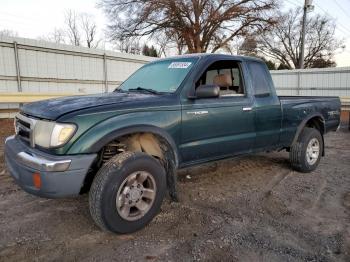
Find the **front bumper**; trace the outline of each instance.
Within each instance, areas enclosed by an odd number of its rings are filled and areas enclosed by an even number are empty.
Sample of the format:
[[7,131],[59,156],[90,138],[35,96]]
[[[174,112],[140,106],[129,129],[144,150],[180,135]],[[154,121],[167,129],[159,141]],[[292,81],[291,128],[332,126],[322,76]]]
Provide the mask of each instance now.
[[[17,184],[27,192],[41,197],[56,198],[74,196],[78,195],[83,185],[87,173],[91,165],[96,158],[97,154],[77,155],[59,156],[47,154],[30,147],[17,138],[13,136],[7,138],[5,142],[5,159],[8,170],[12,177],[16,180]],[[33,179],[33,173],[40,174],[41,184],[40,188],[35,187]]]

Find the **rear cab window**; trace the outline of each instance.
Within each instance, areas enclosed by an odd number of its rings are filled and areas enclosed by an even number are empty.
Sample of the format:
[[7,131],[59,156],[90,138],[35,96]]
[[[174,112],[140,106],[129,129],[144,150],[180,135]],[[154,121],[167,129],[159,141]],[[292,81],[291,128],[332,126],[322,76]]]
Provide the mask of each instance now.
[[248,62],[248,66],[251,77],[252,84],[253,90],[253,94],[256,96],[270,96],[272,92],[271,90],[272,90],[269,78],[268,77],[268,72],[265,65],[263,63],[257,62]]

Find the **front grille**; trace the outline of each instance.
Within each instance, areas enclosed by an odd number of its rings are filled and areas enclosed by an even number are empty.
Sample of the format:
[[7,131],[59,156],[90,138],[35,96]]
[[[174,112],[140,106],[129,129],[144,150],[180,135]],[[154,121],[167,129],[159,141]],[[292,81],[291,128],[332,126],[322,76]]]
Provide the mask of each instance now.
[[30,129],[30,123],[28,123],[18,118],[17,119],[18,123],[24,126],[25,126],[25,127]]
[[34,147],[34,143],[32,135],[32,130],[33,132],[34,126],[36,121],[21,114],[17,114],[15,118],[15,131],[17,136],[22,140],[27,143],[31,146]]
[[25,140],[29,142],[30,140],[30,131],[24,130],[20,128],[19,129],[17,133],[18,135],[19,136]]

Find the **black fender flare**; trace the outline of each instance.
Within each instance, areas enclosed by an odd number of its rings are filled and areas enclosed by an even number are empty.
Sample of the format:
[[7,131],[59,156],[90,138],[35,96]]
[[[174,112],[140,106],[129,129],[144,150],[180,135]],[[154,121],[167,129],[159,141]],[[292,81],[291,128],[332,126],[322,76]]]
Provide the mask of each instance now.
[[[305,118],[304,118],[302,122],[298,125],[297,130],[292,141],[291,146],[293,146],[297,141],[300,135],[300,134],[306,125],[308,121],[312,119],[317,117],[321,119],[322,127],[321,125],[322,130],[321,135],[323,144],[324,146],[324,138],[323,134],[325,134],[326,130],[325,124],[325,120],[323,116],[319,113],[316,113],[309,115]],[[322,156],[324,156],[325,152],[324,147],[323,145],[323,148]]]
[[133,125],[135,126],[131,126],[118,129],[111,132],[100,139],[93,144],[89,149],[90,152],[98,152],[106,145],[115,139],[122,136],[134,133],[142,132],[146,132],[154,134],[161,137],[162,138],[169,144],[173,153],[174,161],[176,169],[177,168],[179,164],[179,156],[175,141],[173,139],[164,129],[155,126],[149,125]]

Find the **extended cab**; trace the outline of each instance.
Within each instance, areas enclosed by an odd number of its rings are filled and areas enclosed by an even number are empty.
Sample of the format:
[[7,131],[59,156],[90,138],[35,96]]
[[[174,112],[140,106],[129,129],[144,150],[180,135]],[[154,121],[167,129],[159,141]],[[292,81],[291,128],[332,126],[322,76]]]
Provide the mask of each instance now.
[[8,170],[20,186],[29,193],[50,198],[74,196],[90,190],[89,201],[91,214],[97,225],[104,229],[121,233],[133,232],[145,226],[157,214],[167,189],[172,198],[176,200],[176,169],[215,160],[256,152],[286,149],[290,154],[291,167],[300,172],[309,172],[315,169],[324,153],[324,133],[337,130],[340,122],[340,101],[338,97],[278,97],[266,65],[260,60],[254,58],[222,55],[195,54],[157,60],[146,65],[137,71],[112,93],[83,96],[76,96],[42,101],[24,105],[15,119],[16,134],[6,139],[5,154]]

